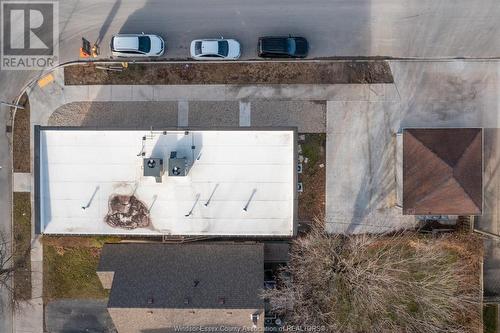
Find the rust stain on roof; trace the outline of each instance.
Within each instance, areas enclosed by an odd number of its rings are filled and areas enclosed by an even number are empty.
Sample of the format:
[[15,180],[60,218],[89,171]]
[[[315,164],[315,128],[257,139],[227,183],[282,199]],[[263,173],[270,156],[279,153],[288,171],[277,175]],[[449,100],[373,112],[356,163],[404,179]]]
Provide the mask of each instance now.
[[105,217],[105,222],[111,226],[126,229],[131,229],[148,227],[150,224],[149,210],[143,202],[139,200],[133,195],[112,195],[109,200],[108,207],[108,213]]
[[403,214],[408,215],[482,215],[482,129],[476,128],[452,129],[405,129],[403,133]]

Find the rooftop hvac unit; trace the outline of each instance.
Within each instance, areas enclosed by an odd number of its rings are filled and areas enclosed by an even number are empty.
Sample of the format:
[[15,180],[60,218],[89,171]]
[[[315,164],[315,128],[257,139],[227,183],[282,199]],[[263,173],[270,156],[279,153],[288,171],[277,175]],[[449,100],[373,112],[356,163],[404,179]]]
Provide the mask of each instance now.
[[164,172],[163,159],[159,158],[155,158],[149,157],[151,158],[144,158],[143,161],[143,175],[146,177],[155,177],[156,181],[157,182],[161,182],[161,176],[162,178]]
[[178,157],[176,151],[172,151],[170,155],[168,166],[168,175],[170,176],[174,176],[178,177],[182,176],[186,176],[188,172],[188,163],[186,158],[184,157]]

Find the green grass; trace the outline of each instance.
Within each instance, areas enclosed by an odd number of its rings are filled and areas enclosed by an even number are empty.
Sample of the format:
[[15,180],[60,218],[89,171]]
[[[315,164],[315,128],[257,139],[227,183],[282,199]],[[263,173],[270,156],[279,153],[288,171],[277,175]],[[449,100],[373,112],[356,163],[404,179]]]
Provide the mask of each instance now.
[[14,272],[14,296],[16,300],[26,300],[31,299],[31,266],[30,255],[31,233],[31,210],[30,193],[13,192],[13,222],[14,244],[14,263],[18,268]]
[[498,328],[498,305],[496,304],[486,304],[483,308],[483,323],[484,333],[496,333]]
[[303,156],[308,158],[308,165],[314,166],[321,160],[322,156],[322,147],[325,147],[326,135],[323,133],[319,133],[317,134],[307,134],[305,141],[301,143],[302,151]]
[[[109,292],[103,289],[96,273],[100,252],[100,246],[94,247],[66,247],[44,244],[44,297],[45,301],[63,298],[106,298]],[[96,239],[96,245],[101,240]]]
[[14,171],[28,173],[30,172],[30,153],[31,155],[30,146],[30,107],[27,94],[25,92],[18,104],[24,105],[24,109],[18,109],[15,114],[13,133],[13,161]]

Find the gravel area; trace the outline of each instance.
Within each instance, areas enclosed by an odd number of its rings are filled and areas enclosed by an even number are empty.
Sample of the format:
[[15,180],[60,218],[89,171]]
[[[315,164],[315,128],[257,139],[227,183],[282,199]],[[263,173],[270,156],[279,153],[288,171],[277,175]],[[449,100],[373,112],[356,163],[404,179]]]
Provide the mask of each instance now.
[[49,125],[56,126],[89,126],[119,128],[148,128],[152,126],[156,128],[161,127],[177,127],[177,102],[74,102],[59,107],[49,118]]
[[[155,128],[178,127],[178,102],[79,102],[69,103],[60,107],[50,116],[48,124],[52,126],[90,126],[112,128]],[[288,126],[298,127],[298,131],[302,133],[326,133],[326,103],[322,101],[250,101],[251,117],[251,126],[261,127],[275,126],[279,127]],[[188,126],[199,127],[239,127],[239,101],[191,101],[188,105],[189,110],[188,117]]]
[[297,126],[300,133],[326,133],[326,102],[322,101],[251,101],[251,126]]
[[231,127],[239,126],[239,102],[231,101],[210,102],[189,102],[189,126],[213,127],[226,126],[233,126]]

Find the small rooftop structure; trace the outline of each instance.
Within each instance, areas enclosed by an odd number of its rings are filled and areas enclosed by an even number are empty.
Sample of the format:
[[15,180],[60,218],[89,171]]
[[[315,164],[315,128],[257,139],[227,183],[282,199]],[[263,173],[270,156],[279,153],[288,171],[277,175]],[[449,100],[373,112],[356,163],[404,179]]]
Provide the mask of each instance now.
[[162,182],[162,177],[164,173],[164,169],[163,160],[162,158],[144,158],[143,161],[143,176],[148,177],[148,176],[153,177],[155,178],[156,182]]
[[143,174],[144,176],[161,177],[163,174],[163,159],[159,158],[144,158],[143,161],[143,168],[144,172]]
[[264,284],[264,245],[260,243],[239,244],[220,242],[214,243],[168,244],[159,243],[104,244],[97,272],[105,289],[111,289],[108,304],[108,309],[118,332],[173,331],[175,327],[206,327],[263,328],[264,310],[264,301],[259,296]]
[[404,129],[403,134],[403,213],[407,215],[481,215],[483,202],[482,177],[482,157],[483,153],[482,144],[483,140],[482,129],[476,128],[451,128],[447,129]]
[[188,172],[189,168],[187,159],[184,157],[179,157],[177,156],[177,152],[173,151],[170,154],[170,156],[168,164],[168,175],[171,176],[186,176]]
[[103,234],[197,236],[252,236],[289,237],[295,235],[296,196],[297,180],[296,169],[296,130],[291,128],[281,129],[190,130],[114,130],[36,126],[35,132],[35,219],[37,232],[48,234]]

